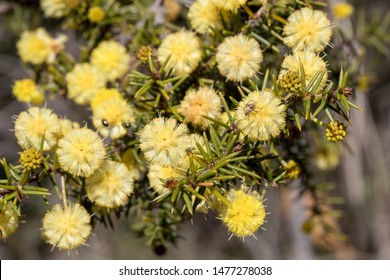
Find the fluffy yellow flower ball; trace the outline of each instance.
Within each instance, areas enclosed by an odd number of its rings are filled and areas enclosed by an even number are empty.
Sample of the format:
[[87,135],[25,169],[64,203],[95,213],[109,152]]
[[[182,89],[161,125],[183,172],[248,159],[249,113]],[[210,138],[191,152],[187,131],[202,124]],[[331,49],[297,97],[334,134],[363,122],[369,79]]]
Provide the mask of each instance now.
[[178,32],[170,34],[163,40],[158,50],[158,60],[162,65],[170,55],[170,58],[166,67],[166,70],[172,70],[174,75],[179,76],[179,75],[190,74],[198,65],[201,60],[201,56],[200,41],[193,32],[183,30]]
[[37,86],[35,82],[31,79],[22,79],[24,80],[20,80],[16,81],[12,89],[12,91],[14,95],[19,101],[33,104],[34,105],[38,105],[44,102],[45,98],[44,94],[43,93]]
[[334,18],[340,20],[344,19],[348,17],[352,14],[354,10],[353,6],[347,3],[343,3],[343,2],[341,3],[337,3],[333,6],[332,11]]
[[249,0],[212,0],[213,2],[218,8],[223,9],[228,11],[237,12],[237,10],[245,4]]
[[270,139],[273,137],[277,137],[285,126],[286,106],[282,104],[280,99],[271,92],[267,91],[253,91],[246,96],[239,104],[235,112],[235,117],[237,121],[237,125],[244,136],[248,136],[252,141],[265,141]]
[[59,121],[57,115],[52,112],[52,110],[46,108],[32,107],[25,111],[20,113],[16,119],[14,127],[16,137],[19,145],[24,149],[34,148],[40,151],[40,147],[43,139],[43,151],[48,151],[54,147],[57,144],[58,136],[60,129]]
[[84,207],[79,204],[70,205],[64,209],[57,203],[53,208],[46,213],[43,219],[42,224],[43,224],[42,231],[47,243],[60,249],[70,250],[75,249],[84,244],[91,232],[92,228],[90,224],[90,216]]
[[260,227],[264,224],[266,215],[265,208],[259,196],[256,192],[247,193],[242,190],[230,190],[228,194],[227,198],[230,203],[227,207],[222,214],[222,220],[232,234],[242,238],[253,235]]
[[196,0],[190,7],[188,13],[188,18],[193,29],[200,34],[204,34],[208,32],[212,32],[213,29],[222,29],[222,19],[218,8],[212,0]]
[[126,48],[119,43],[113,40],[101,42],[91,53],[91,64],[98,68],[105,76],[108,81],[113,81],[120,78],[128,71],[129,67],[130,60],[130,56],[127,52]]
[[19,218],[18,214],[14,210],[7,202],[2,202],[0,205],[0,239],[5,239],[12,235],[17,229],[19,226]]
[[221,74],[231,81],[240,82],[255,76],[260,69],[260,64],[263,59],[262,50],[261,52],[260,46],[256,40],[242,34],[225,38],[223,42],[218,46],[217,50],[216,59],[218,68]]
[[62,35],[55,39],[50,36],[44,28],[39,28],[34,31],[24,31],[21,36],[20,40],[16,43],[17,50],[20,57],[23,62],[35,64],[50,63],[48,64],[54,63],[57,54],[62,50],[64,46],[64,42],[67,40],[66,36]]

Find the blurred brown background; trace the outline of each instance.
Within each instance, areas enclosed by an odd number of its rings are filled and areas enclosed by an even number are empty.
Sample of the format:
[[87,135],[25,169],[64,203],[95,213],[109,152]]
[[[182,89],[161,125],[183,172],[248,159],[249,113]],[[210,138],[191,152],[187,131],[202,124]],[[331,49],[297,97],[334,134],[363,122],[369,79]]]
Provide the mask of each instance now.
[[[344,211],[340,221],[340,230],[349,237],[347,241],[313,239],[301,232],[301,225],[306,217],[306,199],[297,199],[299,181],[285,189],[275,190],[269,193],[267,202],[269,215],[265,230],[257,234],[258,239],[246,238],[244,242],[236,238],[230,239],[227,230],[212,214],[205,217],[198,215],[193,222],[181,226],[181,238],[176,247],[171,246],[165,256],[157,257],[146,244],[146,240],[137,238],[130,230],[131,220],[115,220],[115,230],[98,226],[88,241],[89,247],[84,246],[78,250],[78,254],[53,250],[45,244],[40,235],[40,221],[44,214],[44,206],[41,199],[33,198],[22,204],[23,222],[18,231],[6,241],[0,241],[0,259],[185,259],[390,259],[390,152],[390,109],[390,54],[375,66],[375,78],[368,93],[356,92],[355,100],[366,112],[353,111],[350,132],[347,141],[352,150],[344,153],[340,166],[330,174],[328,180],[336,185],[334,194],[345,198],[345,202],[338,209]],[[15,44],[17,38],[6,26],[2,2],[0,0],[0,156],[4,156],[11,162],[17,162],[19,148],[11,130],[13,125],[11,117],[17,114],[27,106],[18,102],[11,96],[11,87],[14,81],[28,76],[16,55]],[[62,100],[48,100],[48,106],[60,115],[65,115],[76,122],[85,119],[89,114]],[[376,11],[380,14],[390,10],[389,0],[353,1],[354,8],[363,7],[368,13]],[[70,37],[66,49],[74,48],[75,39],[71,34],[66,34]],[[32,5],[37,1],[23,1]],[[333,0],[330,5],[339,1]]]

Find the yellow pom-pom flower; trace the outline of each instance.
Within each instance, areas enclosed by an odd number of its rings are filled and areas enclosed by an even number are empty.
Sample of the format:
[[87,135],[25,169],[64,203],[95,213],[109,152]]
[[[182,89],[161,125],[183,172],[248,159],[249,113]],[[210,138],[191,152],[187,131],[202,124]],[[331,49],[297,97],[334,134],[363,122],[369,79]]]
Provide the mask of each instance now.
[[253,235],[260,227],[264,224],[266,215],[265,208],[263,204],[259,195],[255,192],[250,193],[246,193],[242,190],[235,190],[233,189],[228,192],[227,198],[230,203],[222,213],[222,220],[232,234],[242,238]]
[[92,99],[90,103],[90,108],[91,106],[92,110],[103,103],[112,98],[122,98],[122,96],[120,92],[117,89],[113,88],[103,88],[98,91]]
[[178,76],[191,73],[198,65],[201,60],[202,53],[200,47],[200,39],[192,32],[184,30],[178,32],[170,34],[163,40],[158,50],[158,60],[162,65],[170,55],[171,56],[166,67],[167,71],[172,69],[174,75]]
[[193,29],[200,34],[204,34],[208,32],[212,32],[213,29],[222,29],[222,19],[217,6],[213,2],[212,0],[196,0],[189,9],[188,14],[188,18]]
[[247,0],[211,0],[218,8],[223,9],[228,11],[237,12],[237,10],[245,4],[246,4]]
[[16,81],[12,89],[12,91],[15,96],[19,101],[33,104],[34,105],[38,105],[44,102],[45,98],[44,94],[43,93],[37,86],[35,82],[31,79],[22,79],[24,80],[20,80]]
[[322,90],[326,84],[327,78],[328,77],[327,70],[327,66],[324,60],[319,56],[314,53],[309,51],[303,52],[297,52],[291,55],[286,56],[281,66],[281,70],[279,76],[280,81],[288,72],[293,72],[300,73],[301,65],[302,64],[304,71],[306,82],[306,87],[309,83],[317,73],[322,72],[324,73],[322,80],[319,85],[316,92],[318,92]]
[[223,42],[218,46],[217,50],[216,59],[218,68],[221,74],[231,81],[240,82],[253,77],[259,71],[261,61],[262,63],[263,57],[262,52],[258,43],[255,39],[249,37],[242,34],[225,38]]
[[90,216],[84,207],[79,204],[70,205],[64,209],[57,203],[53,208],[46,213],[42,221],[43,225],[42,229],[43,235],[47,243],[60,249],[69,250],[75,249],[84,244],[91,233],[92,228],[90,224]]
[[92,65],[87,63],[77,64],[72,70],[72,71],[66,74],[65,79],[67,83],[68,95],[75,103],[80,104],[88,104],[99,90],[105,87],[106,82],[105,75],[96,67]]
[[101,135],[115,139],[119,138],[123,136],[127,133],[128,129],[135,120],[135,117],[133,109],[130,106],[122,97],[113,97],[103,102],[99,106],[94,106],[93,111],[92,121],[94,125],[98,130]]
[[62,17],[67,14],[70,10],[74,8],[79,4],[79,0],[41,0],[40,3],[42,9],[46,17],[58,18]]
[[21,36],[20,40],[16,43],[17,50],[20,57],[23,62],[35,64],[50,63],[48,64],[54,63],[56,56],[63,48],[66,40],[66,36],[62,35],[55,39],[50,36],[44,28],[39,28],[34,31],[24,31]]
[[344,19],[348,17],[352,14],[354,10],[353,6],[347,3],[342,2],[340,3],[336,3],[333,7],[332,12],[335,19],[340,20]]
[[202,116],[207,116],[211,118],[218,119],[221,113],[222,104],[221,100],[216,91],[211,88],[207,87],[200,87],[198,90],[192,89],[187,92],[183,100],[181,101],[180,106],[178,111],[185,117],[185,122],[190,123],[205,129],[209,126],[209,120],[208,120]]
[[0,205],[0,239],[5,239],[12,235],[15,232],[19,226],[19,217],[17,212],[15,212],[8,202],[2,202]]
[[288,162],[284,164],[284,168],[287,173],[287,176],[291,179],[296,179],[300,176],[301,170],[300,166],[299,165],[296,161],[292,160],[289,160]]
[[188,127],[184,124],[178,124],[176,120],[172,118],[167,119],[161,118],[155,118],[143,128],[140,134],[140,149],[144,154],[146,159],[153,164],[159,164],[166,167],[178,165],[180,161],[186,154],[186,149],[191,143],[191,139],[188,134]]
[[97,205],[101,207],[114,208],[114,207],[123,206],[127,202],[130,195],[133,191],[134,186],[132,177],[125,164],[113,161],[105,160],[102,165],[93,175],[86,179],[85,188],[86,194],[89,199]]
[[57,154],[60,165],[64,170],[75,176],[90,177],[102,164],[106,154],[106,151],[103,142],[100,138],[97,133],[85,127],[71,130],[68,134],[61,138],[58,142]]
[[52,110],[46,108],[32,107],[25,111],[20,113],[16,119],[14,128],[16,137],[19,145],[24,149],[34,148],[39,150],[43,139],[43,151],[48,151],[56,145],[58,139],[58,135],[60,128],[58,119],[57,115],[52,112]]
[[177,179],[184,175],[183,172],[182,172],[177,169],[173,167],[165,167],[158,164],[151,164],[149,168],[149,171],[147,175],[150,185],[151,188],[159,195],[169,191],[169,188],[166,187],[166,182],[170,179]]
[[248,136],[252,141],[266,141],[273,137],[277,137],[285,126],[286,106],[282,104],[280,99],[271,92],[267,91],[253,91],[240,102],[236,110],[236,118],[238,127],[244,136]]
[[92,52],[91,57],[91,64],[98,68],[105,76],[108,81],[112,81],[122,77],[129,69],[130,56],[131,55],[127,54],[126,48],[119,43],[113,40],[101,42]]
[[329,44],[332,33],[331,27],[331,23],[323,12],[309,8],[303,8],[297,11],[296,11],[290,15],[283,30],[284,36],[284,43],[295,51],[301,51],[306,50],[316,52],[321,52]]
[[93,6],[95,7],[91,7],[88,11],[88,15],[87,15],[90,22],[94,23],[98,23],[102,21],[104,19],[105,15],[105,13],[103,9],[97,6]]
[[31,149],[24,150],[24,151],[20,153],[20,162],[23,168],[28,171],[37,169],[38,168],[39,168],[43,161],[43,157],[41,153],[36,149],[34,148],[29,148]]

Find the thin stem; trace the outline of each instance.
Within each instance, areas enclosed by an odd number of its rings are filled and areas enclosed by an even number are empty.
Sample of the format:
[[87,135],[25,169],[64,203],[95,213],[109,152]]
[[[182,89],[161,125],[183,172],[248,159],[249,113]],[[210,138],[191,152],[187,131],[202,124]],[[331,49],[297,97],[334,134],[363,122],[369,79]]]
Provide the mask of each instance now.
[[62,200],[64,208],[65,209],[67,209],[68,205],[67,202],[67,198],[66,189],[65,178],[62,174],[61,177],[61,186],[62,196]]
[[243,7],[246,12],[251,18],[255,18],[256,17],[255,15],[245,3],[243,6]]

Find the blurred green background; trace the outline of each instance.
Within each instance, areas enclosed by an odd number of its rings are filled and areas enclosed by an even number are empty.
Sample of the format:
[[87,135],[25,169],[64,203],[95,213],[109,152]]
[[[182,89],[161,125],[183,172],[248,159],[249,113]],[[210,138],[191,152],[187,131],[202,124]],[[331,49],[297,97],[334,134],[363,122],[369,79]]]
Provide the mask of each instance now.
[[[337,226],[347,237],[346,241],[335,238],[324,238],[320,231],[309,236],[302,233],[301,226],[307,217],[307,204],[311,202],[298,197],[299,180],[287,187],[269,192],[267,202],[269,215],[265,230],[257,234],[258,239],[246,238],[244,242],[236,238],[229,239],[228,231],[215,217],[213,213],[206,216],[200,214],[195,217],[194,221],[183,224],[180,229],[181,237],[176,247],[172,245],[164,256],[157,256],[146,244],[146,240],[135,236],[130,230],[132,218],[118,220],[114,219],[114,229],[97,226],[93,234],[88,241],[88,245],[70,253],[53,250],[42,240],[39,229],[45,210],[40,198],[29,199],[22,205],[23,221],[18,231],[6,241],[0,241],[0,259],[207,259],[390,259],[390,152],[390,96],[390,53],[387,45],[387,56],[367,52],[362,67],[367,70],[370,83],[368,92],[355,91],[355,101],[365,112],[352,111],[350,134],[346,137],[349,149],[345,149],[339,167],[328,174],[327,182],[334,185],[332,195],[344,198],[344,202],[336,207],[343,213]],[[23,20],[15,21],[9,15],[12,3],[22,3],[26,9],[36,7],[39,1],[0,1],[0,157],[5,156],[10,162],[17,162],[20,149],[12,132],[12,117],[28,106],[18,102],[11,96],[11,88],[15,80],[28,76],[17,56],[15,46],[18,32],[25,28],[25,22],[39,23],[40,16],[23,12]],[[56,99],[48,101],[48,106],[58,114],[79,122],[88,117],[89,112],[84,112],[70,102]],[[355,11],[364,10],[368,16],[381,18],[390,8],[389,0],[352,1]],[[77,51],[77,39],[73,34],[68,32],[67,50]],[[330,7],[340,1],[329,1]],[[380,57],[380,60],[371,60],[371,56]],[[180,1],[187,5],[192,1]]]

